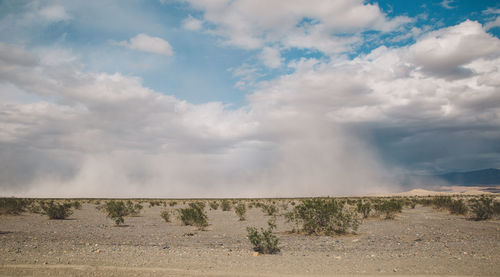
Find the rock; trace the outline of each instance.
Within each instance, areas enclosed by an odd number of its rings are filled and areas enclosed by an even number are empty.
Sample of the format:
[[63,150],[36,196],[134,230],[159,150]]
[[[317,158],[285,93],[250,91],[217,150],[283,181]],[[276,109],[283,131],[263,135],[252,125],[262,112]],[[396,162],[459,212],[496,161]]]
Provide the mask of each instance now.
[[253,252],[252,256],[253,255],[255,257],[260,255],[260,253],[258,252]]

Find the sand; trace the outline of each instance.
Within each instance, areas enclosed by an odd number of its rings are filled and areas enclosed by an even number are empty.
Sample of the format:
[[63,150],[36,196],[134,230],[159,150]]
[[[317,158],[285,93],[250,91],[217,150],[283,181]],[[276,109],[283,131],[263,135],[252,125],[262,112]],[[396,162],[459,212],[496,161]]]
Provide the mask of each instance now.
[[343,275],[481,275],[500,276],[500,223],[498,219],[483,221],[473,221],[463,216],[458,216],[418,205],[415,209],[406,208],[392,220],[373,218],[365,219],[356,234],[337,236],[309,236],[288,233],[293,227],[278,216],[276,234],[280,240],[281,253],[274,255],[256,255],[246,237],[246,226],[264,227],[269,218],[258,208],[249,209],[247,221],[239,221],[233,211],[208,210],[210,226],[203,232],[194,227],[184,226],[177,220],[167,224],[160,217],[161,207],[145,208],[139,217],[126,217],[124,227],[115,227],[110,219],[95,209],[96,205],[86,203],[67,220],[50,220],[45,216],[27,213],[20,216],[0,215],[0,276],[235,276],[320,276]]

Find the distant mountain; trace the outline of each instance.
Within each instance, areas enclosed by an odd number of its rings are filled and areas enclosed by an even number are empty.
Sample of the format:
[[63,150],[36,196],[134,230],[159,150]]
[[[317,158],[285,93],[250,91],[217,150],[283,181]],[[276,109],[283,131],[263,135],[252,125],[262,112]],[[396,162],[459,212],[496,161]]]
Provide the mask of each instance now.
[[481,185],[500,185],[500,169],[489,168],[491,169],[487,169],[465,172],[452,172],[434,176],[454,185],[464,186]]

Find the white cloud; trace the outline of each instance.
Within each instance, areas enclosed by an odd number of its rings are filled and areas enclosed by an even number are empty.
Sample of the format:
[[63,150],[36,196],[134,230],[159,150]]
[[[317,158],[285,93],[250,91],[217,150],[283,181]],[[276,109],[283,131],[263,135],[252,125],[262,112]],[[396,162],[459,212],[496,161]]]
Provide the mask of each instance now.
[[486,33],[483,29],[480,23],[472,21],[466,21],[458,25],[432,32],[411,47],[410,51],[412,59],[418,66],[422,66],[423,70],[431,71],[435,73],[446,74],[451,74],[463,69],[463,65],[468,63],[475,59],[490,55],[500,55],[500,43],[498,39]]
[[453,9],[457,7],[450,5],[452,4],[456,1],[453,0],[443,0],[440,4],[443,8],[448,9]]
[[194,31],[201,30],[203,27],[203,21],[196,19],[190,15],[185,19],[184,19],[182,24],[185,29]]
[[130,41],[121,41],[116,44],[123,46],[131,49],[136,50],[158,54],[160,55],[171,56],[174,54],[173,50],[170,44],[165,40],[161,38],[148,36],[147,34],[142,33],[130,39]]
[[271,68],[277,68],[281,66],[282,60],[280,52],[280,50],[275,48],[270,47],[266,47],[264,48],[263,48],[259,56],[259,58],[264,65]]
[[[145,88],[139,78],[115,74],[83,72],[75,59],[56,60],[35,54],[14,45],[0,45],[0,114],[0,193],[30,196],[93,196],[108,197],[127,196],[182,197],[205,196],[282,196],[335,195],[378,192],[392,188],[391,175],[378,158],[371,139],[379,139],[396,159],[404,159],[417,169],[429,169],[430,165],[448,169],[453,160],[500,163],[497,144],[500,137],[500,88],[498,78],[500,73],[499,40],[490,36],[475,22],[464,23],[428,34],[411,46],[399,48],[381,47],[364,56],[353,59],[340,58],[326,60],[304,59],[290,63],[295,72],[256,85],[257,90],[248,97],[249,105],[233,110],[220,103],[192,104]],[[441,73],[460,67],[474,73],[451,79]],[[421,57],[426,49],[431,49],[429,55],[447,66],[439,67]],[[240,68],[235,74],[251,75],[251,68]],[[469,51],[465,58],[457,58],[455,52]],[[449,47],[449,51],[440,51],[442,45]],[[25,97],[11,97],[20,93]]]
[[39,14],[46,19],[50,21],[63,21],[70,20],[71,18],[67,13],[64,7],[60,5],[51,5],[53,6],[48,6],[44,7],[39,10]]
[[495,17],[497,18],[493,21],[487,22],[485,25],[485,29],[488,30],[492,29],[493,28],[500,27],[500,15],[499,17]]
[[[226,1],[206,1],[192,0],[188,2],[195,8],[204,12],[204,19],[216,26],[212,33],[225,38],[225,43],[247,49],[255,49],[272,43],[285,42],[285,47],[314,48],[325,51],[325,40],[330,47],[335,46],[326,53],[337,53],[346,49],[345,46],[352,41],[348,39],[335,43],[333,42],[338,39],[335,34],[356,34],[365,30],[377,30],[385,32],[396,29],[410,21],[409,17],[397,17],[389,20],[376,4],[367,4],[360,0],[320,1],[287,1],[285,5],[278,1],[248,0]],[[309,40],[307,46],[300,42],[305,38]]]

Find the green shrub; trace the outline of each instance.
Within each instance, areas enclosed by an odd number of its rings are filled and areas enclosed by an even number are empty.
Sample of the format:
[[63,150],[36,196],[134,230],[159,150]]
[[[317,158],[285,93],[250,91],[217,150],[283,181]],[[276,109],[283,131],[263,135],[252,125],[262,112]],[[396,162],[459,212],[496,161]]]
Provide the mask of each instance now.
[[3,214],[18,215],[24,212],[25,212],[26,209],[29,203],[30,202],[25,199],[15,198],[0,198],[0,214]]
[[215,210],[217,210],[219,206],[219,203],[216,201],[212,201],[209,203],[210,209]]
[[368,218],[369,215],[371,210],[371,203],[367,201],[363,202],[364,201],[360,200],[357,203],[357,209],[358,213],[362,214],[363,218]]
[[274,204],[270,204],[268,205],[262,205],[261,209],[266,215],[271,216],[275,215],[278,211],[278,209]]
[[170,214],[168,210],[164,210],[161,212],[161,216],[165,221],[166,222],[170,222]]
[[383,200],[376,204],[375,205],[374,207],[377,212],[385,214],[385,219],[394,219],[396,214],[402,212],[403,204],[404,203],[400,200],[392,199],[388,200]]
[[485,220],[489,219],[493,217],[495,211],[494,206],[493,199],[482,194],[481,198],[477,199],[472,199],[471,209],[474,215],[474,219],[477,220]]
[[127,202],[125,203],[127,210],[127,214],[131,216],[139,216],[140,213],[143,208],[143,207],[140,203],[136,203],[134,204],[131,200],[127,200]]
[[150,200],[149,203],[149,207],[151,208],[157,206],[161,206],[162,204],[163,203],[159,200]]
[[240,221],[244,221],[246,217],[246,207],[244,203],[240,203],[234,207],[236,208],[234,209],[236,214],[239,218]]
[[42,210],[39,203],[37,202],[33,202],[28,206],[27,210],[31,213],[40,214],[42,213]]
[[297,226],[302,225],[301,230],[309,234],[324,234],[326,235],[341,234],[345,233],[351,230],[356,231],[359,226],[359,221],[356,213],[350,210],[343,202],[332,199],[327,200],[321,199],[309,199],[304,201],[300,204],[295,206],[292,212],[286,214],[286,217],[289,222],[295,222]]
[[493,207],[494,211],[494,214],[498,216],[499,214],[500,216],[500,202],[496,201],[493,203],[494,209]]
[[451,213],[453,214],[457,214],[464,215],[468,212],[468,208],[466,204],[462,199],[457,199],[459,200],[452,200],[449,207],[448,207]]
[[448,209],[452,204],[452,198],[449,196],[436,196],[432,201],[434,207],[438,209]]
[[177,202],[175,201],[171,201],[168,203],[170,207],[173,207],[177,205]]
[[208,218],[204,210],[204,205],[201,205],[201,202],[196,202],[194,203],[189,203],[189,208],[182,208],[178,210],[179,214],[179,218],[183,223],[185,225],[197,226],[200,230],[203,230],[207,225],[208,227]]
[[107,217],[108,217],[115,221],[116,226],[120,226],[119,225],[124,223],[124,217],[128,216],[129,214],[129,210],[125,204],[124,202],[111,200],[111,201],[106,202],[104,206],[103,207],[107,213]]
[[221,201],[221,207],[222,211],[230,211],[231,209],[231,202],[229,200],[225,199]]
[[80,201],[75,200],[75,201],[70,202],[70,205],[75,209],[80,210],[82,207],[82,205]]
[[253,250],[260,253],[265,254],[274,254],[280,251],[278,244],[279,244],[279,240],[272,232],[276,225],[270,220],[268,223],[268,229],[264,230],[262,227],[260,234],[255,227],[247,227],[247,237],[253,246]]
[[62,204],[58,203],[54,203],[54,201],[49,201],[51,202],[40,202],[40,206],[43,212],[43,214],[47,215],[50,219],[65,219],[71,215],[73,213],[71,209],[72,205],[69,203],[64,203]]

